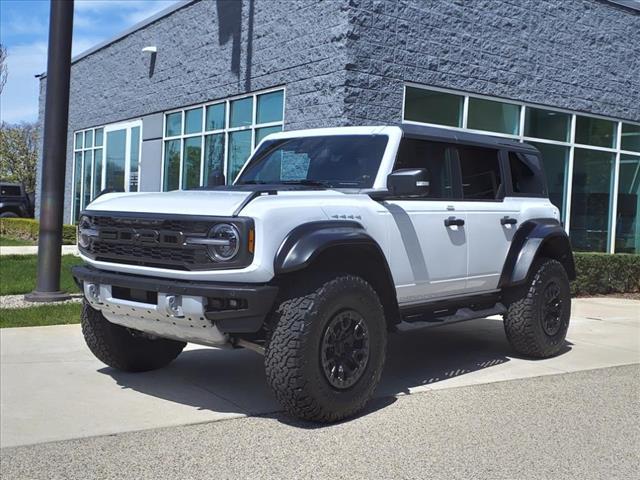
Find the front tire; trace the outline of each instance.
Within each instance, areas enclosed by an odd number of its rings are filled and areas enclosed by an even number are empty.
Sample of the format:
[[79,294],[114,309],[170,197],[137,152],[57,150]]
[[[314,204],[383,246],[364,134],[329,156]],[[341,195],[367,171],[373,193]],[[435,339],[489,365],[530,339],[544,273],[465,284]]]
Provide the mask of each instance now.
[[125,327],[109,322],[99,310],[93,309],[84,299],[81,320],[82,331],[87,345],[93,354],[102,362],[115,369],[128,372],[141,372],[153,370],[166,366],[180,354],[187,343],[160,338],[154,339],[138,334]]
[[571,297],[568,276],[562,264],[555,260],[542,258],[534,265],[532,276],[522,297],[510,305],[504,317],[504,326],[507,338],[514,349],[519,353],[530,357],[545,358],[557,355],[563,347],[569,324],[571,309]]
[[265,356],[265,368],[268,382],[278,400],[289,414],[302,419],[323,422],[335,422],[353,415],[362,409],[371,397],[381,377],[386,353],[386,324],[382,306],[376,293],[370,285],[360,277],[345,274],[331,275],[318,275],[304,282],[309,287],[293,286],[285,290],[285,295],[271,320],[272,329]]

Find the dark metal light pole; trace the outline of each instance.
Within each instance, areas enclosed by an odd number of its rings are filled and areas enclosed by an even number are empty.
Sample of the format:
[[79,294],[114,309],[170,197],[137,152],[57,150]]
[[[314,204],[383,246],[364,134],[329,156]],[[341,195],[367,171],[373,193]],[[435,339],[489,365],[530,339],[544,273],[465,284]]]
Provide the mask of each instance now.
[[69,295],[60,291],[61,250],[68,124],[70,72],[74,0],[51,0],[46,91],[40,205],[40,221],[38,247],[38,269],[36,290],[24,296],[26,300],[42,302],[47,301],[58,301],[68,299]]

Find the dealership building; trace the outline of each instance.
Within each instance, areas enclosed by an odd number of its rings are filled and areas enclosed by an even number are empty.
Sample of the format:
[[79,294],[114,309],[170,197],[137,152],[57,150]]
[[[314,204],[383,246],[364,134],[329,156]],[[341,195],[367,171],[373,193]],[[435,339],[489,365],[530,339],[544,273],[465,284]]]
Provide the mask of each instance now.
[[[640,253],[640,4],[633,0],[325,0],[193,0],[181,2],[75,58],[72,63],[64,223],[74,223],[80,211],[105,187],[128,192],[188,189],[231,182],[259,141],[271,132],[317,127],[416,124],[483,133],[529,142],[542,151],[551,199],[558,207],[575,249],[585,251]],[[41,76],[40,121],[43,117],[46,75]]]

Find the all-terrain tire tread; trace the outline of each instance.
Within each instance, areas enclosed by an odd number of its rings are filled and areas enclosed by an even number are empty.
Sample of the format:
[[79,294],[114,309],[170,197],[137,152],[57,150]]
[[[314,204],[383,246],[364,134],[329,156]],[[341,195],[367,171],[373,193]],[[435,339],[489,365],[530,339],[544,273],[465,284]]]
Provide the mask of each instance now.
[[376,308],[382,311],[382,306],[375,291],[366,281],[359,277],[345,274],[326,280],[326,276],[317,275],[310,283],[307,278],[305,283],[315,285],[311,289],[298,286],[290,287],[276,310],[273,323],[274,329],[265,356],[265,364],[268,381],[277,399],[289,414],[302,419],[321,422],[334,422],[350,416],[361,410],[370,399],[382,373],[382,367],[374,372],[373,388],[347,411],[336,412],[328,410],[308,393],[308,380],[303,374],[304,359],[302,345],[306,345],[311,331],[310,325],[316,320],[317,312],[314,308],[319,299],[342,290],[346,284],[357,284],[371,294],[371,298],[377,302]]
[[555,355],[558,351],[557,345],[540,342],[535,330],[536,315],[535,304],[536,296],[540,294],[539,287],[542,277],[551,271],[555,274],[560,275],[568,283],[568,277],[561,263],[552,259],[543,258],[538,260],[537,265],[533,267],[534,274],[528,285],[525,294],[519,300],[512,302],[504,316],[504,327],[507,338],[511,345],[518,353],[535,358],[545,358]]

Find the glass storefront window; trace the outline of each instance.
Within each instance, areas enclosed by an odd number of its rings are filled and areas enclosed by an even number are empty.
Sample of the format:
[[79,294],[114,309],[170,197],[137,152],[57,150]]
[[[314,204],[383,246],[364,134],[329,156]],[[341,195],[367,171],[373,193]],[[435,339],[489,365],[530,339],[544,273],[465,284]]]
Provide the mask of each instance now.
[[208,186],[221,185],[225,185],[224,166],[224,141],[225,135],[222,133],[218,134],[210,135],[205,136],[204,168],[203,179],[204,184]]
[[565,196],[567,184],[567,177],[569,158],[569,147],[538,142],[529,142],[541,151],[549,194],[550,201],[560,210],[561,218],[564,222],[565,216],[566,204],[566,200]]
[[[73,204],[70,222],[74,223],[80,210],[86,208],[88,204],[96,198],[105,187],[118,192],[138,191],[138,169],[140,157],[142,121],[134,120],[97,128],[93,128],[78,132],[74,132],[74,162],[78,156],[83,160],[75,167],[73,184],[74,192],[72,198]],[[76,149],[76,143],[83,146]],[[130,184],[125,184],[128,177]],[[81,137],[83,142],[78,142]]]
[[138,191],[138,171],[140,147],[140,127],[133,127],[131,130],[130,153],[129,182],[129,191],[132,192]]
[[540,109],[531,107],[526,107],[524,136],[565,142],[569,140],[570,130],[571,115],[566,113]]
[[473,97],[469,99],[468,120],[467,127],[471,129],[481,130],[515,135],[519,133],[519,128],[520,106],[515,104],[499,102]]
[[200,183],[201,146],[201,136],[191,137],[184,140],[183,161],[182,188],[185,189],[190,189],[198,187]]
[[601,151],[576,148],[574,155],[571,206],[570,232],[573,248],[577,251],[595,251],[604,252],[608,251],[608,242],[611,219],[612,196],[615,159],[615,154]]
[[619,185],[617,203],[615,243],[615,249],[616,253],[627,253],[640,254],[640,156],[624,155],[620,156]]
[[[83,156],[82,152],[76,152],[74,160],[75,179],[74,186],[74,216],[74,220],[78,218],[81,207],[81,194],[82,178],[81,174],[82,170],[82,164]],[[78,136],[76,133],[76,140]]]
[[259,124],[283,121],[282,120],[283,114],[283,90],[260,95],[257,98],[257,117],[256,122]]
[[233,128],[237,127],[248,126],[252,124],[253,108],[253,97],[230,101],[230,127]]
[[182,133],[182,112],[175,112],[165,116],[165,123],[166,121],[165,130],[165,136],[169,137],[178,136]]
[[106,138],[107,147],[106,160],[106,173],[105,177],[106,183],[106,188],[112,188],[118,191],[123,191],[125,174],[126,152],[126,130],[116,130],[107,133]]
[[87,148],[89,148],[93,147],[93,130],[90,130],[85,132],[85,143],[84,147]]
[[93,150],[88,150],[84,152],[83,173],[83,191],[82,208],[84,209],[90,203],[91,199],[92,176],[93,154]]
[[227,180],[232,183],[251,153],[251,131],[246,130],[242,131],[232,132],[229,135],[229,152]]
[[95,130],[95,147],[99,147],[103,146],[103,138],[104,130],[103,128],[99,128]]
[[181,140],[171,140],[165,142],[164,159],[163,184],[163,191],[169,191],[178,189],[179,183]]
[[462,127],[462,115],[464,96],[412,87],[407,86],[405,93],[404,118],[406,120],[457,127]]
[[255,142],[256,146],[261,142],[263,138],[272,133],[276,133],[282,131],[282,127],[280,126],[275,126],[273,127],[265,127],[256,129],[256,138]]
[[205,129],[206,131],[219,130],[224,128],[225,124],[225,106],[224,102],[219,104],[211,105],[206,108],[206,116]]
[[612,148],[615,146],[616,128],[615,122],[599,118],[582,116],[576,115],[575,143],[585,145],[589,145]]
[[101,189],[102,181],[102,159],[103,149],[97,149],[94,153],[94,164],[93,187],[93,195],[92,199],[96,197],[100,193]]
[[202,108],[198,108],[185,111],[185,129],[184,133],[189,134],[198,133],[202,131]]
[[[165,177],[162,185],[164,190],[170,187],[186,189],[195,188],[204,185],[218,185],[232,182],[235,177],[261,139],[269,133],[283,131],[284,90],[280,89],[263,93],[259,92],[240,98],[219,101],[197,107],[191,107],[181,112],[172,112],[165,115],[165,158],[172,165],[163,167],[163,171],[171,178]],[[180,139],[180,147],[168,146],[169,142]],[[177,170],[172,162],[177,152],[179,160]],[[184,132],[176,133],[184,120]],[[204,132],[201,128],[204,115]]]
[[640,152],[640,125],[622,123],[621,140],[621,149],[629,151]]

